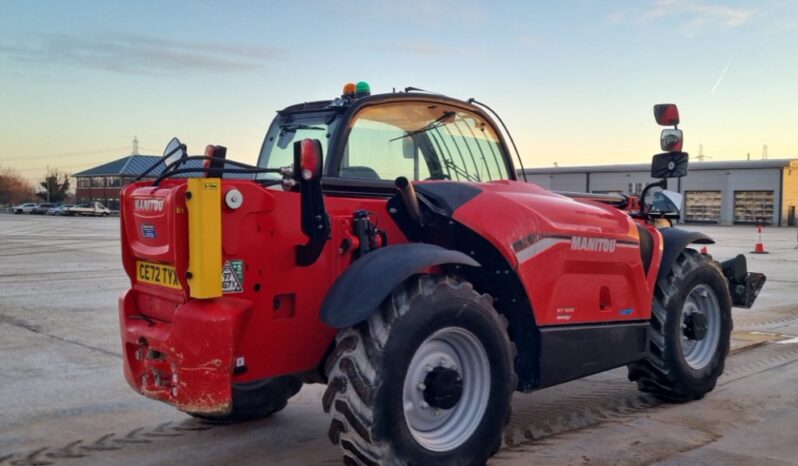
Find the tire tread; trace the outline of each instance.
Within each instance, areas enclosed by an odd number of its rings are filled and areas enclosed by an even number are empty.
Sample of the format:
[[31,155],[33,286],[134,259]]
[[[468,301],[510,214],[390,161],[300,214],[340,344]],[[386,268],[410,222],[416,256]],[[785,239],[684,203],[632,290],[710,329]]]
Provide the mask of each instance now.
[[[429,299],[439,292],[448,293],[456,291],[460,296],[465,289],[473,301],[492,307],[493,300],[489,295],[476,292],[470,283],[452,275],[435,276],[420,275],[399,286],[383,303],[380,309],[364,322],[340,332],[335,341],[344,348],[333,350],[333,360],[327,363],[329,384],[323,396],[325,409],[333,418],[329,434],[330,440],[342,449],[345,463],[367,466],[378,464],[383,465],[399,464],[387,441],[376,436],[374,430],[374,418],[370,405],[380,380],[379,365],[382,351],[389,337],[393,324],[410,310],[412,302],[417,299]],[[507,319],[497,313],[493,312],[499,326],[506,331]],[[488,449],[492,455],[501,447],[501,436],[497,436],[498,441]],[[515,345],[511,343],[511,360],[515,359],[516,351]],[[517,386],[517,375],[512,371],[512,387]],[[509,410],[503,426],[510,422]]]

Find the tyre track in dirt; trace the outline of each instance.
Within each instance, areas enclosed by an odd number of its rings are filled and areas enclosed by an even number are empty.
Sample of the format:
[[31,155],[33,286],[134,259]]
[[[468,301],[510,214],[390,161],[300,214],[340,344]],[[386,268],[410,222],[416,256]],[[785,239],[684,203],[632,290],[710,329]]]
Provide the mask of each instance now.
[[[597,425],[604,422],[627,419],[647,410],[662,408],[669,406],[646,394],[637,391],[636,386],[630,383],[619,387],[608,382],[606,388],[596,385],[595,392],[574,396],[563,396],[562,400],[542,403],[535,406],[514,411],[513,415],[504,435],[504,448],[521,447],[560,434]],[[743,378],[750,377],[798,361],[798,345],[783,345],[775,343],[771,343],[733,354],[727,360],[726,368],[718,383],[718,389]]]
[[59,446],[45,446],[30,451],[7,454],[0,452],[0,466],[10,465],[15,466],[47,466],[61,463],[66,460],[79,459],[87,459],[87,457],[97,457],[104,452],[117,451],[133,445],[148,444],[203,431],[210,430],[213,426],[193,420],[188,420],[181,423],[166,422],[153,427],[138,427],[121,434],[113,432],[93,438],[75,440],[67,444]]
[[[531,445],[539,445],[562,434],[597,426],[607,422],[628,420],[650,410],[665,409],[670,405],[662,403],[648,395],[638,392],[634,384],[616,381],[592,382],[580,388],[581,393],[569,396],[566,384],[561,399],[515,410],[510,422],[505,431],[502,451],[511,454]],[[140,444],[149,444],[175,437],[188,438],[210,429],[223,429],[194,420],[187,420],[181,423],[168,422],[148,427],[138,427],[122,433],[111,432],[93,437],[78,438],[62,445],[49,445],[22,452],[0,452],[0,465],[28,466],[72,463],[76,460],[88,460],[101,461],[104,452],[116,451]],[[746,377],[754,376],[798,361],[798,345],[768,344],[730,355],[726,370],[719,381],[718,390],[729,384]],[[313,464],[325,465],[340,464],[340,460],[327,460]],[[713,438],[708,437],[703,443],[712,442]]]
[[738,311],[734,316],[735,330],[751,330],[760,329],[764,327],[788,324],[794,322],[798,322],[798,308],[794,305],[783,305],[760,311]]

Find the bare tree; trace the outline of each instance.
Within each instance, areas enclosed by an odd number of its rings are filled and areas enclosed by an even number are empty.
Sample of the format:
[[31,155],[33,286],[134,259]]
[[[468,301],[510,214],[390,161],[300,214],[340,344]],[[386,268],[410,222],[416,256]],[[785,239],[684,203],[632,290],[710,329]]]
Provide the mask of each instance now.
[[15,204],[33,200],[35,199],[35,193],[33,185],[28,181],[22,177],[14,170],[10,168],[4,168],[0,167],[0,205],[9,204]]

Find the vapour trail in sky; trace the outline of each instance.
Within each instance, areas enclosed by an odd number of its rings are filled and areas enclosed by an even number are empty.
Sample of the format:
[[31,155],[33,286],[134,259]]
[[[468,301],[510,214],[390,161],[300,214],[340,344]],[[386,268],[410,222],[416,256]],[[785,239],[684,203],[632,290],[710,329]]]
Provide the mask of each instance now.
[[732,62],[732,59],[730,58],[721,72],[716,82],[711,91],[714,94],[730,66]]

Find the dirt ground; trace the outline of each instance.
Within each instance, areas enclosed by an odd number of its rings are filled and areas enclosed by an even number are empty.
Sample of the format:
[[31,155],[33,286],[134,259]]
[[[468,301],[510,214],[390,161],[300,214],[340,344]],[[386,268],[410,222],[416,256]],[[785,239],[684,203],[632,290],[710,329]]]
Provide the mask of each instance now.
[[[268,419],[224,428],[200,423],[168,406],[136,395],[126,384],[122,376],[117,317],[117,298],[129,283],[120,266],[118,219],[70,218],[0,215],[0,465],[95,464],[209,464],[328,465],[340,464],[338,452],[326,438],[328,419],[320,407],[321,385],[305,386],[284,411]],[[567,465],[717,464],[762,465],[798,464],[798,389],[798,292],[798,253],[795,229],[773,229],[765,232],[766,255],[749,255],[749,269],[766,273],[769,281],[753,310],[735,310],[734,352],[716,390],[699,402],[668,406],[640,393],[628,381],[623,368],[526,395],[515,395],[513,416],[504,436],[504,446],[490,465],[562,464]],[[689,227],[703,230],[718,240],[708,251],[720,259],[753,249],[755,237],[754,227]]]

